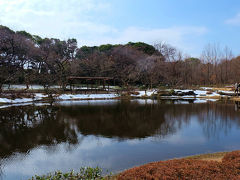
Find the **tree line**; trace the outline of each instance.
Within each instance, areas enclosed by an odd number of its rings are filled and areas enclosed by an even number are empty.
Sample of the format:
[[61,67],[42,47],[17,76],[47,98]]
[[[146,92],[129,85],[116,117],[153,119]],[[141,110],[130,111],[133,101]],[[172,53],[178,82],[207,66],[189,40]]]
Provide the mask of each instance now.
[[141,42],[114,45],[108,44],[97,46],[86,46],[78,47],[77,40],[75,39],[62,40],[54,38],[42,38],[39,36],[31,34],[25,31],[14,31],[4,26],[0,26],[0,89],[5,84],[26,84],[26,86],[33,84],[38,84],[46,87],[57,84],[63,87],[67,85],[67,76],[80,76],[84,77],[89,76],[93,77],[105,76],[114,78],[116,84],[124,87],[133,86],[144,86],[150,88],[162,85],[176,86],[183,85],[205,85],[228,84],[240,81],[240,57],[234,57],[231,51],[228,47],[222,48],[217,44],[209,44],[203,50],[200,58],[191,57],[184,54],[174,47],[166,43],[161,42],[155,45],[151,45]]

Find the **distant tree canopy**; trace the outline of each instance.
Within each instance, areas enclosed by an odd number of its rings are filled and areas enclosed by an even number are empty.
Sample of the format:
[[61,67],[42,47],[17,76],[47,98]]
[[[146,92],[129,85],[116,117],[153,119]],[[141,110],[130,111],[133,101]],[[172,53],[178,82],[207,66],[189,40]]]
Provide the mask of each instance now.
[[66,85],[68,76],[106,76],[113,77],[116,83],[121,86],[138,85],[143,85],[147,87],[152,87],[160,85],[185,85],[208,84],[219,84],[240,82],[239,70],[240,66],[240,57],[233,57],[230,49],[226,47],[222,50],[215,44],[209,44],[204,49],[200,59],[183,55],[183,53],[174,47],[166,43],[161,42],[153,46],[142,42],[130,42],[124,45],[120,44],[113,45],[111,44],[106,44],[98,46],[86,46],[78,47],[77,40],[73,38],[66,40],[62,40],[54,38],[43,38],[37,35],[33,35],[25,31],[14,31],[5,26],[0,26],[0,89],[3,84],[9,83],[25,83],[26,85],[34,83],[43,85],[47,87],[54,84]]
[[142,42],[137,42],[135,43],[131,42],[130,42],[126,45],[129,45],[131,47],[136,48],[136,49],[145,53],[149,55],[152,55],[156,53],[156,54],[160,54],[159,53],[153,46]]
[[16,31],[16,35],[17,34],[21,35],[29,39],[33,39],[33,36],[29,33],[25,31]]

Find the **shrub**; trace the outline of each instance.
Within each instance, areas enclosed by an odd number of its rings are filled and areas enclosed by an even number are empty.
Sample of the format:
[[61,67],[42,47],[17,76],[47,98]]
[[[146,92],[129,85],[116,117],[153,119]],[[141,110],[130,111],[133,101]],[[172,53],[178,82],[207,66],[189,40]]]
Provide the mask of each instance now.
[[88,179],[96,179],[100,180],[105,179],[102,173],[102,169],[98,167],[94,168],[88,167],[81,167],[79,172],[77,173],[76,173],[73,171],[66,173],[60,172],[62,171],[57,171],[54,173],[48,173],[50,174],[40,176],[36,175],[29,180],[71,180]]
[[169,94],[174,95],[175,95],[175,92],[172,88],[169,92]]
[[208,92],[205,94],[209,95],[213,93],[211,91],[206,91]]

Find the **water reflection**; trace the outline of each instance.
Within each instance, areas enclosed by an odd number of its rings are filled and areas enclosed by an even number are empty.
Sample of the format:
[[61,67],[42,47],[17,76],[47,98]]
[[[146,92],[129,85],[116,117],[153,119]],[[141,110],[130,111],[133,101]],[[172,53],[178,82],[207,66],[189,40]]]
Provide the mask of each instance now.
[[63,142],[67,142],[71,144],[75,144],[78,143],[77,138],[77,133],[75,128],[69,122],[61,121],[59,117],[59,108],[53,106],[41,107],[28,106],[24,107],[13,107],[5,109],[1,109],[0,112],[1,119],[0,120],[0,157],[4,158],[10,155],[15,152],[27,152],[36,146],[41,145],[50,145],[57,144]]
[[239,101],[235,101],[235,111],[239,111],[240,107],[240,102]]
[[[235,110],[235,104],[231,102],[212,102],[196,104],[192,103],[193,101],[186,103],[175,103],[178,101],[165,101],[150,103],[145,103],[137,101],[113,101],[115,102],[96,104],[79,104],[43,106],[33,106],[11,107],[0,110],[0,157],[2,160],[8,160],[17,153],[28,154],[33,149],[37,147],[43,147],[53,153],[59,150],[59,145],[65,144],[63,148],[69,148],[66,150],[71,150],[71,146],[77,148],[82,147],[85,141],[89,141],[89,136],[94,137],[99,137],[99,143],[103,142],[108,142],[108,144],[114,144],[111,140],[115,141],[115,147],[117,142],[129,142],[135,144],[137,139],[146,140],[151,137],[157,142],[166,140],[169,143],[178,142],[176,143],[185,142],[189,135],[194,137],[194,131],[202,131],[204,137],[196,135],[195,140],[200,139],[201,140],[205,138],[210,142],[227,135],[232,132],[232,128],[240,128],[240,112]],[[191,126],[189,132],[186,131],[187,137],[181,138],[177,133]],[[90,140],[95,144],[97,141]],[[160,148],[165,148],[162,144]]]
[[174,101],[163,101],[160,103],[139,105],[138,102],[120,101],[110,105],[106,104],[101,106],[97,105],[54,106],[34,106],[12,107],[4,109],[0,109],[0,157],[4,158],[15,152],[27,152],[32,148],[39,145],[52,145],[64,142],[71,144],[77,144],[79,140],[77,134],[101,136],[112,138],[116,138],[120,140],[126,139],[143,138],[151,136],[156,136],[160,138],[173,134],[177,131],[182,128],[182,124],[188,125],[193,117],[197,118],[203,129],[205,136],[209,138],[216,136],[223,131],[227,134],[233,125],[240,126],[240,119],[239,112],[234,111],[233,104],[229,102],[221,103],[193,104],[174,104]]

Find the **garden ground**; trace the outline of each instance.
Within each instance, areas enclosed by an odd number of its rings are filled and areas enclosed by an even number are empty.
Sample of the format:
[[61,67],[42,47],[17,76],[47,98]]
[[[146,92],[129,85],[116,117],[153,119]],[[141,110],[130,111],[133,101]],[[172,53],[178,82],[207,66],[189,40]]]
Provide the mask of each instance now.
[[235,151],[227,153],[218,153],[201,155],[188,157],[186,158],[155,162],[150,163],[137,167],[132,168],[122,172],[116,178],[120,180],[141,179],[173,179],[171,180],[178,179],[197,179],[201,180],[208,179],[240,179],[240,151]]

